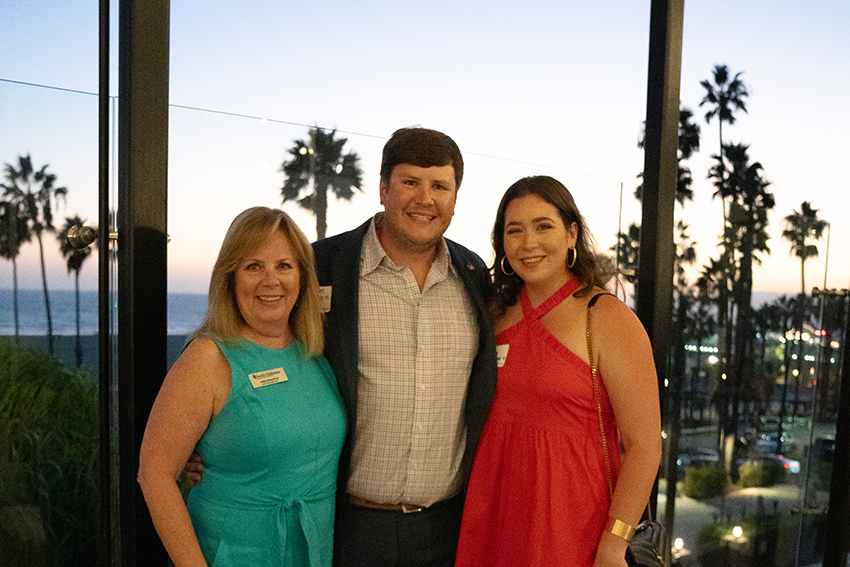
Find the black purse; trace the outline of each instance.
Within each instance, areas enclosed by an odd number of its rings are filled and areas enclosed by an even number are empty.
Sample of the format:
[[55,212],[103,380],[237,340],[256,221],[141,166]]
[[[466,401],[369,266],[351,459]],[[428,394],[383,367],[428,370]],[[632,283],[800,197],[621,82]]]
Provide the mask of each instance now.
[[[651,508],[647,505],[648,519],[639,524],[629,542],[625,558],[629,567],[668,567],[663,551],[667,538],[664,526],[651,518]],[[598,373],[592,352],[591,329],[591,309],[595,304],[598,298],[603,295],[612,295],[607,293],[600,293],[592,297],[588,303],[586,319],[586,333],[588,354],[592,373],[594,398],[596,403],[608,486],[609,496],[613,498],[613,485],[611,475],[608,447],[603,421],[598,380]]]
[[635,532],[629,543],[626,554],[626,562],[631,567],[667,567],[662,554],[663,546],[666,539],[666,529],[658,522],[650,519],[642,522],[636,527]]

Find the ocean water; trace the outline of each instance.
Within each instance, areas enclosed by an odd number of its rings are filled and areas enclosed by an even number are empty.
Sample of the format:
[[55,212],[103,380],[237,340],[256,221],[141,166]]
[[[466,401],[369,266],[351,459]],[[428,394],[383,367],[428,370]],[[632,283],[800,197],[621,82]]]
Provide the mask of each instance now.
[[[207,307],[207,294],[170,293],[167,297],[167,334],[172,335],[186,335],[195,330],[202,321]],[[22,335],[35,336],[47,334],[47,321],[43,290],[18,290],[19,333]],[[76,335],[76,307],[75,292],[71,290],[49,290],[53,330],[53,335]],[[96,335],[98,331],[98,304],[96,291],[80,291],[80,335]],[[12,289],[0,289],[0,336],[11,336],[15,334],[14,324],[13,293]]]

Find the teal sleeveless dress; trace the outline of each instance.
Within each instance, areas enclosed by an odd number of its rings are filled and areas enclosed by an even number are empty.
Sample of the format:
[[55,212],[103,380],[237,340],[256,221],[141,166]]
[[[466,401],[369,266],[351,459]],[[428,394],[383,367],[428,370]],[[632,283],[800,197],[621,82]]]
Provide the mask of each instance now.
[[324,356],[307,358],[302,345],[295,340],[285,349],[271,349],[242,339],[234,345],[215,342],[230,363],[232,380],[231,391],[220,413],[211,420],[196,447],[205,461],[204,480],[190,492],[187,507],[207,565],[218,567],[289,566],[330,567],[332,558],[335,496],[338,462],[345,432],[345,416],[334,375]]

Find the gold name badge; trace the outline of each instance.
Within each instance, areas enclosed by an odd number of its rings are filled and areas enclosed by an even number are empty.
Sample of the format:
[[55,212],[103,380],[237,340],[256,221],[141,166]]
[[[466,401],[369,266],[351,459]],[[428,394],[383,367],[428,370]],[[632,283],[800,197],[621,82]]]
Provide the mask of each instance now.
[[288,379],[283,369],[284,368],[277,368],[251,374],[248,375],[254,389],[262,387],[287,381]]

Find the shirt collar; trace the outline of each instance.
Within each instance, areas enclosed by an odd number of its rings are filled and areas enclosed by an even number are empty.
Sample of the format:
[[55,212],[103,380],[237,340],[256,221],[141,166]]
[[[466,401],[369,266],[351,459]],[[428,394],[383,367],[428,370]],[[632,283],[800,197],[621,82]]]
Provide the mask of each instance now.
[[[382,247],[376,233],[376,219],[384,213],[377,213],[372,219],[362,242],[361,253],[360,275],[367,275],[378,268],[382,264],[393,270],[400,271],[401,267],[395,264]],[[431,269],[440,281],[447,274],[455,276],[457,273],[451,261],[445,238],[441,238],[438,244],[438,251],[437,256],[432,264]]]

